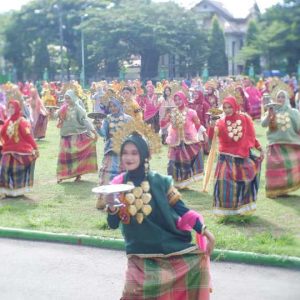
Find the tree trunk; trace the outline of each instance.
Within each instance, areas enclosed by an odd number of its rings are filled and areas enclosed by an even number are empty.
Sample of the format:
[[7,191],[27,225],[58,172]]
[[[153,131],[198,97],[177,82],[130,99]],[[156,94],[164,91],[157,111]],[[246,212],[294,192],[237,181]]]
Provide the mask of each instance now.
[[149,80],[153,79],[158,76],[158,70],[159,56],[160,56],[158,51],[154,49],[148,49],[150,50],[146,50],[141,53],[141,79],[144,80]]

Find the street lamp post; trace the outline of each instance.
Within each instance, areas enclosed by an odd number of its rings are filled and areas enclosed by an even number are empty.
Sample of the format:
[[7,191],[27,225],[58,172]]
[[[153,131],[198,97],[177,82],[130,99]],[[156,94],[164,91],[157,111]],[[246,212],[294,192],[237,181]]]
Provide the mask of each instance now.
[[63,48],[63,29],[62,12],[62,8],[59,0],[58,3],[53,6],[58,12],[59,22],[59,30],[60,48],[60,64],[61,72],[60,74],[61,80],[62,83],[64,79],[64,64],[63,59],[64,61]]
[[[81,84],[84,89],[85,85],[85,47],[84,32],[82,28],[81,29],[81,55],[82,53],[81,60],[82,64],[80,77],[81,81]],[[81,16],[81,25],[82,23],[84,19],[84,18],[88,16],[88,14],[86,14]]]

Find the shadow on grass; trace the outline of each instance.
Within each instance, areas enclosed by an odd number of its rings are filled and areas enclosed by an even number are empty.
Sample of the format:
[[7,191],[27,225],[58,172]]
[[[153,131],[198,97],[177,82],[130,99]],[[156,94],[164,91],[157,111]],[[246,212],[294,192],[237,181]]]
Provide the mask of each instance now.
[[281,196],[277,198],[273,199],[271,199],[267,198],[267,200],[276,202],[277,203],[281,205],[293,208],[297,215],[300,215],[300,196],[298,195],[288,194],[290,195]]
[[36,200],[31,198],[27,196],[19,196],[21,197],[17,197],[11,198],[13,197],[7,197],[3,199],[0,200],[0,214],[8,212],[16,213],[25,211],[26,210],[32,210],[37,208],[38,204]]
[[64,192],[67,194],[71,195],[84,196],[91,196],[92,192],[92,187],[93,189],[96,185],[95,182],[83,180],[82,180],[78,182],[70,181],[63,181],[63,182],[59,184],[64,188]]
[[212,196],[209,194],[205,193],[192,189],[187,189],[185,190],[180,190],[181,196],[182,194],[182,199],[187,205],[188,206],[197,206],[197,208],[199,208],[203,210],[211,210],[212,206]]

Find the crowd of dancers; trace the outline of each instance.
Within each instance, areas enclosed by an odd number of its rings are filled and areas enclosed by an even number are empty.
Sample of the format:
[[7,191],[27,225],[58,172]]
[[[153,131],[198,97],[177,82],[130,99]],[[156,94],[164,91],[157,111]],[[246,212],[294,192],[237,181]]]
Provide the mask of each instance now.
[[[161,144],[168,146],[168,155],[167,174],[172,177],[176,188],[181,190],[198,181],[203,181],[205,190],[214,168],[213,208],[214,213],[220,215],[238,215],[255,211],[260,178],[261,162],[266,156],[266,195],[271,198],[284,195],[300,187],[300,128],[299,95],[293,81],[285,82],[277,78],[262,79],[256,84],[248,77],[212,79],[204,83],[199,79],[180,81],[170,81],[164,80],[155,84],[150,80],[144,84],[139,80],[125,82],[113,81],[92,82],[89,90],[84,90],[77,81],[65,83],[55,82],[44,82],[42,86],[31,83],[7,84],[2,85],[0,93],[1,155],[0,190],[3,197],[23,195],[33,186],[34,166],[39,153],[36,141],[45,137],[49,119],[56,119],[61,138],[57,164],[57,184],[72,177],[78,182],[83,174],[99,172],[99,185],[109,184],[113,178],[125,170],[114,147],[114,135],[128,123],[144,123],[149,125],[155,134],[160,135]],[[261,125],[268,128],[266,133],[268,142],[267,149],[263,149],[256,136],[253,120],[261,120]],[[98,164],[96,146],[98,137],[104,138],[104,153],[98,172]],[[97,208],[102,209],[106,202],[100,197],[97,202]],[[218,152],[217,162],[215,168],[213,163]]]

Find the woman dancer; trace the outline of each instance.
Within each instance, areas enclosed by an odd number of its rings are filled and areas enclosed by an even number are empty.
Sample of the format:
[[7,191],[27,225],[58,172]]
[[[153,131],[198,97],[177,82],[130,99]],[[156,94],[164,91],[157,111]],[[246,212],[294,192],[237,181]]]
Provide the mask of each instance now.
[[287,91],[281,90],[276,94],[275,101],[275,106],[270,105],[267,113],[262,122],[262,127],[268,127],[267,136],[268,143],[267,150],[266,175],[266,195],[270,198],[274,198],[285,195],[300,188],[300,112],[297,110],[291,107]]

